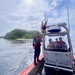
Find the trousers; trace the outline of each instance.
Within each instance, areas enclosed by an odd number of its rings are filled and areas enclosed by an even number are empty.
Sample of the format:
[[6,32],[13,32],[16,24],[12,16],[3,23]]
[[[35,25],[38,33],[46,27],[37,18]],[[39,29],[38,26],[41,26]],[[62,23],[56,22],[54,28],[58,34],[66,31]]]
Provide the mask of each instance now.
[[34,60],[36,60],[36,58],[39,58],[40,52],[40,46],[36,46],[38,47],[35,47],[34,56]]

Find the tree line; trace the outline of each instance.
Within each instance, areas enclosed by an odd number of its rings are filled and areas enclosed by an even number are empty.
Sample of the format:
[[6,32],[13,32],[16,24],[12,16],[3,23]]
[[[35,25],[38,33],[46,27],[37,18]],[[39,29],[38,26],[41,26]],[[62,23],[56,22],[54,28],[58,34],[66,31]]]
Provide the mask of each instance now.
[[37,32],[40,34],[41,37],[41,33],[38,31],[32,30],[34,31],[29,31],[21,29],[15,29],[7,33],[4,37],[6,39],[16,39],[21,38],[28,39],[32,39],[35,35],[36,31]]

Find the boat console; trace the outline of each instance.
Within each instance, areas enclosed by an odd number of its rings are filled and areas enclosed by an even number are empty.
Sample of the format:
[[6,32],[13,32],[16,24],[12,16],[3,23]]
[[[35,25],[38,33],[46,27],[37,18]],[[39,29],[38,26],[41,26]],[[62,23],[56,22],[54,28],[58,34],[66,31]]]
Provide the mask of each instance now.
[[[49,74],[53,75],[57,75],[55,74],[60,75],[69,75],[67,74],[72,75],[73,75],[73,51],[70,37],[70,33],[67,27],[67,24],[65,23],[59,23],[59,24],[47,26],[46,28],[46,32],[44,33],[42,33],[43,43],[43,53],[45,62],[44,67],[45,67],[45,71],[46,75],[51,75]],[[60,41],[62,38],[62,43],[60,43]]]

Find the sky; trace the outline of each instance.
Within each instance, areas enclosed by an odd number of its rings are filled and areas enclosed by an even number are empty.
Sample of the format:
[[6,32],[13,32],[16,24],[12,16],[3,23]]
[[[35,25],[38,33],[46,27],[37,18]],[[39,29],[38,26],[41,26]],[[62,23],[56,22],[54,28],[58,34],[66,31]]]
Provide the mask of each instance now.
[[44,16],[45,14],[47,19],[48,17],[48,25],[60,23],[64,23],[62,22],[68,23],[67,18],[67,5],[69,9],[70,25],[71,35],[73,39],[75,37],[74,32],[75,34],[75,24],[74,26],[75,22],[75,0],[0,0],[0,36],[4,36],[6,33],[11,31],[12,30],[17,28],[18,29],[33,30],[39,30],[40,32],[40,28],[42,20],[44,20]]

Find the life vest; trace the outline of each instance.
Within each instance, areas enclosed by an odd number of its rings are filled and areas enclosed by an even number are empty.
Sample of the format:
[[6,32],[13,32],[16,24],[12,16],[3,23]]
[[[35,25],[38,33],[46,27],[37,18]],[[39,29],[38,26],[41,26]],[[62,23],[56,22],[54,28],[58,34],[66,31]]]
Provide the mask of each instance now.
[[65,44],[65,42],[63,41],[60,42],[59,40],[58,45],[60,48],[63,48]]
[[49,43],[48,46],[49,49],[54,48],[54,43]]
[[35,37],[34,40],[34,46],[37,47],[35,46],[40,46],[41,45],[40,41],[41,43],[40,37]]
[[57,48],[58,48],[59,44],[59,42],[57,41],[55,42],[54,43],[54,47]]

